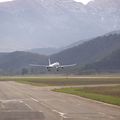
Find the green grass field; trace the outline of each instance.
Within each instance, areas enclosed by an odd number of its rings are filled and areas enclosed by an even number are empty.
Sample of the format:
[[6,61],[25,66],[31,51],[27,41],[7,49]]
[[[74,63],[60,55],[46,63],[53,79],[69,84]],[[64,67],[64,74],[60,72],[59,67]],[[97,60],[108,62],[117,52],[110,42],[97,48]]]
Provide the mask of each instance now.
[[120,106],[120,85],[116,86],[102,87],[92,87],[76,88],[68,88],[56,89],[53,91],[60,92],[71,94],[76,95],[87,98],[103,102],[116,105]]
[[[116,84],[120,85],[120,77],[118,76],[91,76],[73,77],[63,77],[65,76],[59,77],[50,77],[52,76],[43,77],[37,76],[39,77],[31,76],[23,76],[6,77],[2,77],[1,75],[0,80],[1,81],[13,81],[26,84],[29,84],[37,86],[64,86],[81,85],[100,85],[104,84],[105,85],[112,84]],[[62,92],[76,95],[92,99],[108,103],[118,105],[120,105],[120,86],[115,86],[117,87],[95,87],[77,88],[65,88],[56,90],[54,90],[58,92]]]
[[80,85],[88,85],[103,84],[120,84],[120,77],[31,77],[27,76],[29,77],[0,77],[0,81],[16,81],[18,82],[30,84],[39,86],[43,85],[41,86],[65,86]]

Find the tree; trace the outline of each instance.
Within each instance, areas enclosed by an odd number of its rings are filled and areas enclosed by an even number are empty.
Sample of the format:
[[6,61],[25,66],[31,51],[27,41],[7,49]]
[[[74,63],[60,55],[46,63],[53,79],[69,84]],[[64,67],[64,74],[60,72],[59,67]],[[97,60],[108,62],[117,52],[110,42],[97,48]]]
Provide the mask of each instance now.
[[28,74],[28,69],[27,68],[23,68],[22,71],[21,75],[22,74],[23,75]]

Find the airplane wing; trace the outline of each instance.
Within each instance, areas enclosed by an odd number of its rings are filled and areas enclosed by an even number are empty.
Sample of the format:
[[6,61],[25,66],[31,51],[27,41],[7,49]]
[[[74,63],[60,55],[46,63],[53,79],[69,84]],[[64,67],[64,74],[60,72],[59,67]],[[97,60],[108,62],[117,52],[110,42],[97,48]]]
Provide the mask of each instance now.
[[64,65],[60,66],[65,68],[66,67],[71,67],[76,66],[76,64],[72,64],[70,65]]
[[45,65],[41,65],[33,64],[29,64],[30,66],[35,67],[48,67]]

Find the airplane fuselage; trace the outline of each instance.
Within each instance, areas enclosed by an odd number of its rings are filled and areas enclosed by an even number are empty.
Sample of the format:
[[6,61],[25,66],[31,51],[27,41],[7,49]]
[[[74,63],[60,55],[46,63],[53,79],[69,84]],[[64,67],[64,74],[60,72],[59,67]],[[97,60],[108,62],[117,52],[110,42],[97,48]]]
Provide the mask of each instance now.
[[48,71],[51,71],[49,70],[53,68],[57,69],[58,72],[59,70],[60,69],[64,69],[66,67],[71,67],[76,65],[77,64],[67,65],[62,65],[58,62],[52,63],[52,65],[50,59],[48,59],[49,64],[47,65],[41,65],[29,64],[32,66],[45,67],[46,67]]
[[59,68],[60,67],[60,63],[59,62],[55,62],[55,63],[49,65],[48,67],[52,67]]

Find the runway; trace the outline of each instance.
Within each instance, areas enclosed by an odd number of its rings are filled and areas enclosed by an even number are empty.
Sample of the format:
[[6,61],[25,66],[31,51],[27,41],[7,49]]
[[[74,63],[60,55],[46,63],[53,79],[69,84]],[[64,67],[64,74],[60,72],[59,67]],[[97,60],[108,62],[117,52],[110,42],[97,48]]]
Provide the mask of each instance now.
[[10,81],[11,82],[0,82],[0,120],[120,120],[120,107],[116,107],[112,105],[109,105],[97,102],[80,97],[72,95],[70,95],[62,93],[58,93],[51,91],[52,87],[37,87],[29,85],[23,84],[18,83]]

